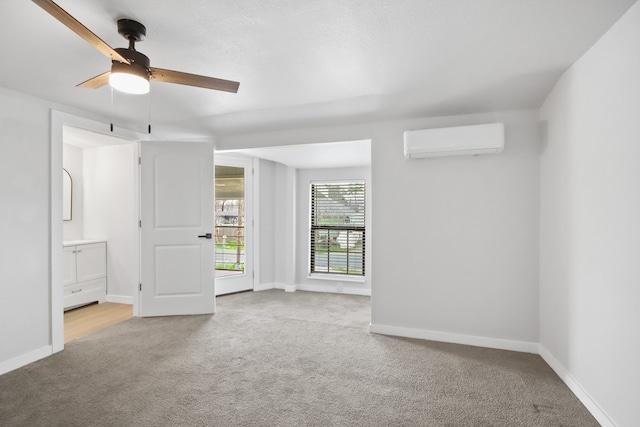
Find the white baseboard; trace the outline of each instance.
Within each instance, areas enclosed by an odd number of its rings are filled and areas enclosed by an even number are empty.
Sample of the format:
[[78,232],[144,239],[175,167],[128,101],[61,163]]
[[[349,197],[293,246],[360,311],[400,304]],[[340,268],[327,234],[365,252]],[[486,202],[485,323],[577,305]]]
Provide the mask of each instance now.
[[359,288],[345,287],[344,284],[340,285],[334,283],[318,285],[306,284],[300,284],[296,285],[296,289],[303,291],[317,292],[336,293],[367,296],[371,296],[371,289],[367,288]]
[[359,288],[345,287],[339,288],[337,284],[324,284],[320,285],[306,284],[302,284],[288,285],[280,283],[272,283],[273,287],[271,288],[284,290],[286,292],[294,292],[297,290],[314,292],[337,293],[356,295],[371,296],[371,290],[367,288]]
[[616,425],[606,414],[600,407],[591,397],[585,389],[573,377],[569,372],[541,343],[538,352],[543,359],[555,372],[560,378],[569,388],[603,427],[615,427]]
[[436,341],[483,347],[538,354],[538,343],[483,337],[466,335],[402,327],[375,324],[371,323],[368,330],[373,333]]
[[133,297],[131,296],[110,295],[107,295],[106,300],[107,302],[124,304],[128,304],[133,305],[134,301]]
[[282,283],[273,283],[273,285],[274,289],[278,289],[283,290],[286,292],[295,292],[296,288],[296,285],[289,285]]
[[254,285],[254,291],[260,291],[272,289],[275,289],[276,287],[274,283],[262,283],[264,284],[260,284]]
[[4,374],[49,356],[53,354],[52,346],[45,346],[14,358],[0,363],[0,375]]

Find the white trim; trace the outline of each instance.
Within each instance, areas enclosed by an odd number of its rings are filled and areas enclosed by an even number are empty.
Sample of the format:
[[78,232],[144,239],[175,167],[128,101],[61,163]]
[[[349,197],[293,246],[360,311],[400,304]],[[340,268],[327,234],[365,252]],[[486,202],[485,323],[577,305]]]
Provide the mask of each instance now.
[[615,427],[616,425],[582,386],[556,358],[541,344],[539,344],[538,353],[543,359],[555,372],[594,417],[603,427]]
[[253,224],[252,233],[253,240],[252,244],[253,258],[253,289],[256,290],[256,288],[260,282],[260,234],[259,220],[260,216],[260,205],[259,201],[260,197],[260,181],[259,177],[260,169],[260,160],[252,157],[252,174],[251,178],[252,182],[253,211],[252,220]]
[[133,305],[134,301],[134,297],[133,296],[129,296],[113,295],[110,294],[106,296],[106,301],[109,302],[113,303],[126,304]]
[[[134,169],[133,176],[134,176],[135,196],[134,202],[137,210],[136,217],[132,219],[138,223],[141,221],[141,166],[141,141],[139,140],[134,143],[133,151],[134,153],[133,165]],[[141,233],[142,229],[138,226],[134,228],[136,229],[137,233],[136,239],[137,243],[136,253],[137,257],[137,283],[134,283],[134,288],[132,292],[133,304],[133,317],[139,317],[140,313],[140,291],[142,259],[141,246]]]
[[64,299],[62,281],[63,283],[63,233],[62,210],[62,185],[56,173],[63,168],[63,127],[65,115],[54,110],[50,111],[50,190],[49,194],[50,222],[49,247],[50,277],[49,285],[51,302],[50,323],[50,334],[51,354],[64,350]]
[[52,346],[46,346],[21,355],[9,360],[0,363],[0,375],[4,374],[34,362],[52,355],[53,351]]
[[276,289],[284,290],[286,292],[295,292],[297,288],[297,285],[293,284],[275,283],[274,282],[273,287]]
[[[311,260],[312,256],[310,237],[313,223],[312,208],[313,193],[311,190],[313,185],[319,185],[323,184],[332,185],[339,184],[337,185],[360,183],[364,185],[365,189],[365,221],[363,234],[368,242],[371,227],[369,218],[372,211],[369,190],[370,185],[365,178],[360,178],[356,179],[330,180],[309,180],[307,197],[308,201],[308,205],[307,218],[308,222],[307,227],[307,236],[306,247],[308,279],[315,280],[322,280],[345,281],[366,283],[366,276],[355,276],[346,274],[316,273],[312,271]],[[365,251],[363,262],[363,266],[367,265],[367,258],[371,251],[371,246],[367,243],[368,250]],[[364,272],[366,275],[366,266]]]
[[265,283],[263,284],[258,284],[254,285],[254,291],[261,291],[273,289],[276,289],[276,287],[274,283]]
[[347,287],[340,290],[337,285],[328,284],[324,285],[319,285],[299,284],[289,285],[281,283],[262,284],[259,290],[274,289],[284,290],[286,292],[295,292],[296,290],[314,292],[334,293],[354,295],[371,296],[371,290],[367,288],[351,288]]
[[361,183],[366,185],[366,179],[362,178],[359,178],[355,179],[340,179],[336,180],[324,179],[319,179],[311,180],[309,181],[309,185],[316,184],[346,184]]
[[[242,168],[244,172],[245,217],[245,269],[243,274],[233,275],[214,278],[214,282],[221,285],[225,282],[233,282],[226,284],[223,294],[247,290],[255,290],[256,283],[259,283],[259,272],[257,272],[257,262],[259,262],[258,251],[259,238],[257,239],[257,222],[258,215],[254,205],[259,196],[256,192],[255,183],[257,180],[255,177],[257,161],[251,157],[226,154],[224,152],[216,151],[214,146],[213,158],[214,160],[214,169],[218,165]],[[216,287],[216,295],[220,294]],[[215,192],[215,178],[214,180],[214,194]],[[246,197],[248,193],[251,197]]]
[[366,281],[365,276],[361,276],[345,274],[318,273],[310,273],[307,277],[307,279],[316,280],[339,281],[359,283],[365,283]]
[[405,337],[467,345],[537,354],[538,352],[538,344],[533,342],[528,342],[476,336],[410,328],[375,324],[371,323],[368,330],[372,333]]
[[337,284],[327,283],[328,284],[320,285],[300,284],[296,285],[296,289],[303,291],[334,293],[354,295],[371,296],[371,289],[367,288],[362,288],[342,287],[341,284]]

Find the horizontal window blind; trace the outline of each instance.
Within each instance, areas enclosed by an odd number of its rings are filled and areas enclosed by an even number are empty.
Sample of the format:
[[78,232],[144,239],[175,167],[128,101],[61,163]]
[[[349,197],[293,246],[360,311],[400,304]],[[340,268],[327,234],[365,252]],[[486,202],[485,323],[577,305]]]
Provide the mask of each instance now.
[[357,275],[365,275],[365,183],[361,181],[340,183],[311,183],[311,212],[310,259],[311,273],[323,273]]

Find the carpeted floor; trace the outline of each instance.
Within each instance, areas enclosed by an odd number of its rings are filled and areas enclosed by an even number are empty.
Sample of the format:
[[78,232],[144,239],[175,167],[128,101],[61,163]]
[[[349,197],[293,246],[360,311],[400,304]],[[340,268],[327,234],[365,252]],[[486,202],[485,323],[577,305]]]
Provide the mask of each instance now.
[[134,318],[67,345],[65,351],[0,377],[0,426],[580,426],[598,426],[597,422],[538,355],[368,334],[370,311],[369,297],[301,292],[287,293],[275,290],[219,297],[216,315],[155,318]]

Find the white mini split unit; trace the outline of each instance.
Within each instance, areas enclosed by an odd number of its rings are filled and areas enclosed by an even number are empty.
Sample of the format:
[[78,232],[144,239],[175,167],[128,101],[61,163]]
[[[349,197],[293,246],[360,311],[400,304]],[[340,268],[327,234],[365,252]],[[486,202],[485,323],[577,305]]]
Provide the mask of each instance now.
[[408,131],[404,131],[404,156],[408,159],[464,155],[496,154],[502,152],[504,147],[504,123],[492,123],[488,124],[442,128]]

